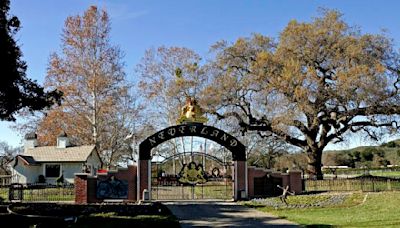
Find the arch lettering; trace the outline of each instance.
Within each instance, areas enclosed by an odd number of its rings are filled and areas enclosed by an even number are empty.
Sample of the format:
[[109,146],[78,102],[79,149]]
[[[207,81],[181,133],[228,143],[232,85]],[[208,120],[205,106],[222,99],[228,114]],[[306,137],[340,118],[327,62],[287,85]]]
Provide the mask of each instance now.
[[196,123],[187,123],[187,124],[172,126],[155,133],[142,142],[139,146],[139,160],[147,160],[151,159],[151,149],[159,145],[164,142],[177,137],[191,136],[195,136],[208,139],[213,141],[225,147],[232,152],[232,159],[235,161],[245,161],[246,159],[245,146],[237,139],[233,136],[227,133],[220,129],[214,127]]

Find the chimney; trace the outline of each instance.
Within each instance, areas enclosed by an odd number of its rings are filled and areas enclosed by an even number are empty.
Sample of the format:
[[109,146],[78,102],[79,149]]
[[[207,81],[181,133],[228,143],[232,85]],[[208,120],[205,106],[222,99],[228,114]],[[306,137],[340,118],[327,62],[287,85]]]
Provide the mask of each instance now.
[[37,137],[36,133],[32,132],[25,135],[25,142],[24,149],[25,153],[28,149],[32,149],[36,147],[38,143],[37,142]]
[[69,140],[66,133],[64,131],[58,136],[57,141],[57,148],[65,148],[69,146],[70,146]]

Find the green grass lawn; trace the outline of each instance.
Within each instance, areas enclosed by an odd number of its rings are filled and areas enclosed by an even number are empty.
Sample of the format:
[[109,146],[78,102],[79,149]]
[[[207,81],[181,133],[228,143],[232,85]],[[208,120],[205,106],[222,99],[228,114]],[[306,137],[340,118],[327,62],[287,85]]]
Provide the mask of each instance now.
[[374,176],[392,177],[400,177],[400,171],[389,171],[391,172],[385,171],[387,172],[381,171],[370,171],[370,174]]
[[[363,199],[367,193],[356,193],[346,198],[346,199],[342,204],[320,208],[315,207],[307,208],[286,208],[276,209],[269,207],[253,205],[259,210],[271,213],[278,216],[295,222],[306,227],[382,227],[400,227],[400,211],[399,207],[400,199],[400,192],[382,192],[378,193],[368,193],[367,200],[363,204]],[[305,196],[295,196],[288,199],[288,203],[303,201]]]
[[[74,188],[46,188],[44,189],[24,189],[23,192],[23,200],[28,201],[74,201],[75,199],[75,192]],[[6,201],[8,200],[9,188],[0,188],[0,198]]]

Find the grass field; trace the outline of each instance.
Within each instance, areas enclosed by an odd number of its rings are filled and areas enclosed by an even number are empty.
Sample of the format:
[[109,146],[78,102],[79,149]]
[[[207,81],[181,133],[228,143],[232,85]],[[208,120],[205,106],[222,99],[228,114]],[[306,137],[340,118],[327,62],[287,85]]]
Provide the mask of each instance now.
[[[346,199],[342,204],[320,208],[313,207],[309,208],[295,208],[291,209],[287,208],[275,209],[271,207],[260,206],[252,204],[254,206],[259,210],[272,213],[278,216],[295,222],[305,227],[389,227],[400,227],[400,212],[399,208],[400,196],[400,192],[379,192],[381,193],[356,193],[346,198]],[[305,201],[304,200],[306,196],[295,196],[287,198],[289,203]],[[367,194],[368,195],[364,203],[363,201]],[[307,200],[313,200],[312,196]]]
[[378,171],[370,171],[370,174],[374,176],[392,177],[396,177],[400,178],[400,171],[392,171],[388,172],[390,171],[384,172],[386,171],[380,171],[376,170]]

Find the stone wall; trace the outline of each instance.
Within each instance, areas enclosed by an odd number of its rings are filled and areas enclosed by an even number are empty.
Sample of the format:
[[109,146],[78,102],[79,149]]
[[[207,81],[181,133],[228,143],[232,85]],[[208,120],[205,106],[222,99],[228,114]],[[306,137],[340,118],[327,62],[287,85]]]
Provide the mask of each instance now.
[[[282,187],[289,186],[289,191],[295,192],[296,195],[302,192],[302,188],[301,171],[289,171],[288,173],[284,173],[274,172],[270,170],[260,168],[252,167],[248,167],[248,198],[255,198],[255,192],[261,192],[255,189],[255,178],[265,178],[274,179],[280,181]],[[269,187],[276,188],[274,191],[279,190],[276,186],[276,184]],[[265,194],[266,195],[270,194],[267,191]]]
[[127,182],[127,197],[123,199],[114,199],[116,200],[126,202],[132,202],[137,200],[136,194],[137,190],[137,185],[136,187],[137,179],[137,166],[128,166],[128,168],[120,168],[115,171],[109,171],[106,173],[98,173],[97,176],[91,176],[90,174],[82,173],[75,173],[75,204],[99,203],[108,200],[113,200],[111,199],[101,199],[97,198],[97,185],[99,181],[105,181],[114,178],[122,181]]

